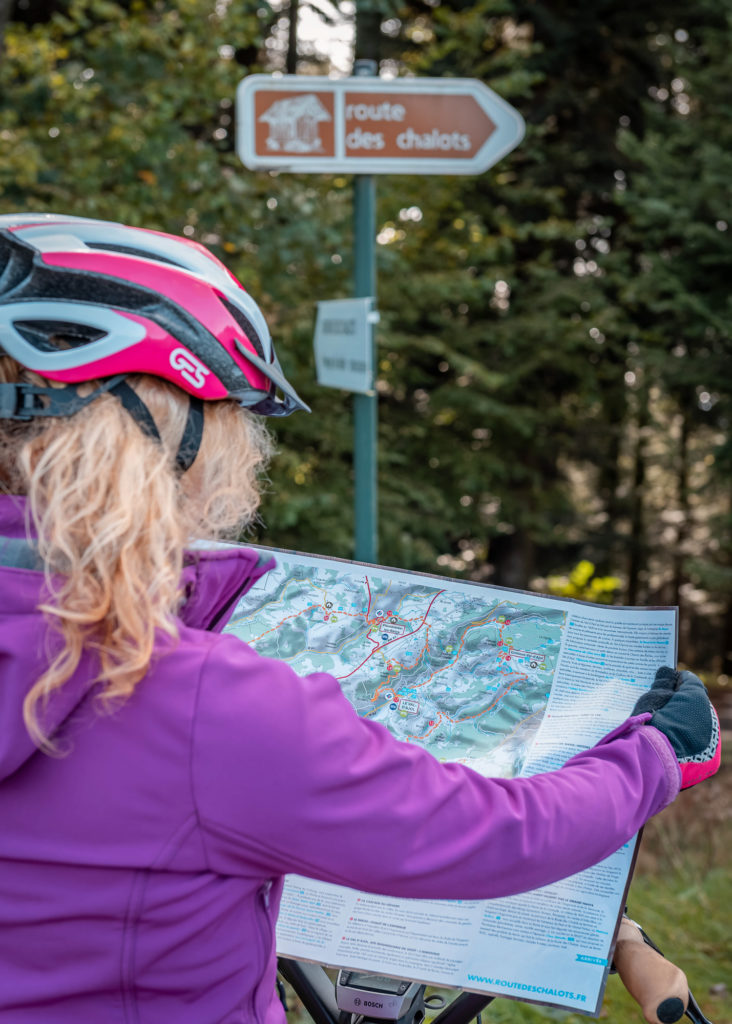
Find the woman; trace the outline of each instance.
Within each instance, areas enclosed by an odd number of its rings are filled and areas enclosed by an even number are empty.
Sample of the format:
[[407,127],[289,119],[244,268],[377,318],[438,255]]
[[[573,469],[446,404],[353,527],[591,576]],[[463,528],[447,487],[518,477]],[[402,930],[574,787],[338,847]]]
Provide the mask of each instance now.
[[[50,215],[0,217],[1,458],[0,563],[0,1018],[13,1024],[111,1022],[202,1024],[284,1020],[275,992],[274,928],[282,878],[288,872],[405,897],[488,898],[542,886],[607,857],[677,794],[688,756],[704,760],[694,779],[714,771],[713,714],[700,682],[665,671],[673,686],[651,690],[649,712],[634,718],[558,772],[521,780],[487,780],[458,765],[444,765],[354,714],[333,678],[320,673],[304,679],[219,630],[238,597],[268,568],[244,548],[184,552],[188,540],[235,534],[252,519],[258,503],[257,478],[271,450],[259,415],[280,415],[305,407],[282,375],[258,306],[208,251],[186,240],[114,224]],[[363,833],[378,830],[379,844],[363,843]]]

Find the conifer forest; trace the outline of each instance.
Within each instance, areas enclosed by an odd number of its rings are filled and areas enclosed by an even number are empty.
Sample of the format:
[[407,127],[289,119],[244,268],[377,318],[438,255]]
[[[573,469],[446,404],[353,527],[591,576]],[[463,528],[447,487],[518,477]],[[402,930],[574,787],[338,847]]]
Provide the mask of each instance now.
[[377,60],[382,75],[479,78],[519,111],[528,125],[524,142],[482,176],[380,176],[377,185],[378,344],[380,561],[384,564],[613,603],[680,606],[680,660],[722,691],[732,673],[732,339],[730,331],[732,264],[732,3],[728,0],[640,0],[633,4],[596,0],[257,0],[0,0],[0,214],[27,209],[112,219],[184,235],[210,246],[264,307],[285,372],[314,411],[276,423],[277,447],[254,540],[275,546],[352,557],[352,396],[316,383],[312,344],[316,302],[353,294],[353,192],[351,175],[248,171],[235,152],[235,91],[249,73],[349,74],[355,56]]

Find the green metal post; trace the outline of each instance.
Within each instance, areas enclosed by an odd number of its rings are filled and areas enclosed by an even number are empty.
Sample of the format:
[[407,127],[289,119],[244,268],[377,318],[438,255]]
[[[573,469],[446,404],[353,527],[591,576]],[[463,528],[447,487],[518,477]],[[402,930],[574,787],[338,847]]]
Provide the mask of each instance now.
[[[377,434],[378,416],[377,397],[375,391],[370,394],[354,394],[354,463],[355,485],[355,560],[376,563],[378,559],[378,495],[377,472]],[[354,297],[376,297],[376,267],[375,244],[376,220],[376,190],[374,178],[370,175],[355,175],[354,180]],[[358,61],[354,70],[356,74],[374,75],[377,71],[376,61]],[[374,368],[376,373],[376,347],[374,342]]]

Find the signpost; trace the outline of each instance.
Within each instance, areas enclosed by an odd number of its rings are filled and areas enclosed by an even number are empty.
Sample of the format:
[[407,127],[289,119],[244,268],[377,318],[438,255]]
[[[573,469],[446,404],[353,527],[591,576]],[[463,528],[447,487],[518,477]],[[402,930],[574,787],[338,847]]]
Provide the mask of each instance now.
[[[378,562],[378,400],[374,390],[369,394],[355,394],[353,400],[354,438],[354,553],[357,560],[374,564]],[[376,224],[376,187],[372,174],[359,173],[354,175],[354,249],[353,272],[354,295],[358,297],[376,296],[376,259],[375,246]],[[374,81],[367,76],[376,76],[378,69],[377,61],[361,59],[354,62],[354,82]],[[372,342],[373,360],[376,364],[376,346]]]
[[[524,135],[524,123],[519,113],[480,81],[471,79],[425,78],[379,79],[375,61],[356,61],[354,77],[343,79],[292,75],[282,76],[254,75],[244,78],[237,89],[237,152],[244,165],[252,169],[269,169],[305,173],[354,173],[354,292],[357,300],[371,304],[376,293],[375,246],[375,174],[481,174],[518,145]],[[354,390],[355,558],[372,564],[377,561],[376,445],[377,401],[373,388],[354,387],[336,374],[336,383],[318,368],[320,383]],[[316,359],[320,341],[322,367],[326,358],[349,360],[350,338],[341,334],[340,355],[323,355],[328,331],[316,328]],[[374,363],[372,338],[370,363]],[[368,380],[358,377],[359,385]]]

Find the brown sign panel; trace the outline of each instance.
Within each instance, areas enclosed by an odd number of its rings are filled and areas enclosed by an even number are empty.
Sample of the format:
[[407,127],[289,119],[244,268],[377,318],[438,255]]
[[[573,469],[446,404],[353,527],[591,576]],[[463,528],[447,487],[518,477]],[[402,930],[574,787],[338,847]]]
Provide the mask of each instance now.
[[479,80],[407,78],[390,80],[364,77],[333,79],[314,76],[276,76],[252,75],[240,82],[237,97],[237,149],[244,164],[252,168],[278,168],[289,171],[373,173],[480,174],[518,144],[524,134],[524,122],[519,114]]
[[471,96],[430,95],[423,93],[398,93],[387,96],[375,96],[371,93],[346,91],[344,99],[345,137],[345,151],[347,155],[358,156],[453,158],[460,157],[467,159],[475,155],[495,130],[495,124]]

